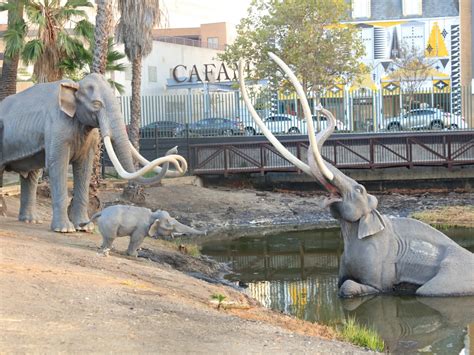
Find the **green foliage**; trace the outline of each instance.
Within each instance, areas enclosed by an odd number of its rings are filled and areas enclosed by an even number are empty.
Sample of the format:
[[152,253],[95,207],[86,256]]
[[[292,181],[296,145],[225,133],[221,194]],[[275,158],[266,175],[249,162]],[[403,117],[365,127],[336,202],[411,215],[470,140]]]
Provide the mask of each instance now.
[[25,21],[21,18],[17,18],[8,28],[4,35],[4,40],[6,44],[5,49],[5,54],[4,52],[5,57],[10,59],[20,52],[24,45],[27,28]]
[[223,304],[223,302],[226,298],[227,297],[221,294],[214,294],[210,297],[213,299],[218,301],[217,307],[218,311],[222,306]]
[[375,330],[367,328],[366,326],[360,325],[356,323],[355,318],[351,317],[345,320],[340,330],[340,334],[343,339],[356,345],[370,349],[374,351],[383,351],[385,347],[385,343],[381,338],[376,332]]
[[[94,41],[94,25],[88,21],[86,13],[83,8],[93,6],[92,2],[85,0],[68,0],[62,5],[60,0],[18,0],[19,2],[0,4],[0,11],[6,11],[18,17],[9,26],[4,36],[6,44],[5,49],[5,57],[10,58],[19,53],[25,65],[34,64],[34,78],[38,79],[55,80],[64,77],[79,80],[89,73],[92,62],[92,57]],[[109,50],[107,60],[107,71],[125,71],[125,65],[117,62],[123,59],[125,55],[115,50],[112,38],[109,38]],[[109,79],[111,86],[120,92],[124,90],[123,86]],[[26,42],[29,28],[36,31],[35,37]],[[19,7],[20,3],[24,9],[26,22],[18,13]],[[65,27],[66,23],[72,23],[73,36]]]
[[308,90],[313,90],[328,86],[342,80],[349,81],[368,70],[358,62],[364,51],[361,39],[356,28],[349,24],[340,22],[348,20],[349,6],[345,0],[253,0],[248,10],[247,18],[242,19],[237,29],[238,36],[236,40],[223,54],[219,55],[220,59],[231,65],[235,65],[241,57],[252,66],[252,75],[254,79],[267,78],[273,75],[282,78],[278,68],[269,58],[267,54],[270,50],[278,55],[282,60],[291,65],[304,86]]
[[42,54],[44,50],[44,46],[43,42],[39,39],[34,39],[29,41],[25,44],[25,45],[21,54],[21,57],[23,61],[27,66],[31,63],[35,63]]

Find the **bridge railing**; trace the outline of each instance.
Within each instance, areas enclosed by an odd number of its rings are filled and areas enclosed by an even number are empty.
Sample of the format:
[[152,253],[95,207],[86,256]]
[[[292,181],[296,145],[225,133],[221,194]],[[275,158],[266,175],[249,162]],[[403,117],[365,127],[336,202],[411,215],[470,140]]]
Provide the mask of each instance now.
[[[322,150],[323,157],[329,162],[339,168],[358,169],[368,169],[394,167],[435,166],[444,166],[450,169],[454,166],[474,164],[474,131],[454,132],[445,131],[441,132],[429,132],[386,134],[341,134],[330,137],[326,142]],[[225,141],[210,143],[195,143],[189,145],[189,156],[192,172],[199,175],[206,174],[221,174],[226,175],[238,173],[258,172],[262,174],[266,172],[294,172],[298,171],[295,167],[278,153],[265,137],[257,137],[252,140],[245,141],[241,138],[229,138]],[[308,140],[305,136],[293,137],[283,136],[279,139],[285,147],[302,161],[307,161]]]

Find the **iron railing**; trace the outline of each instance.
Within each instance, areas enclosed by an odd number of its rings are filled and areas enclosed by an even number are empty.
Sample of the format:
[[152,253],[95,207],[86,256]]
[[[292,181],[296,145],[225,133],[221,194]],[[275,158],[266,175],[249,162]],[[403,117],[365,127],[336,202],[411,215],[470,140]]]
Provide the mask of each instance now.
[[[321,100],[324,107],[332,111],[338,121],[336,129],[340,132],[383,132],[441,130],[458,130],[474,128],[473,97],[471,87],[466,87],[461,89],[462,107],[453,107],[450,91],[435,89],[410,93],[399,89],[365,90],[352,91],[344,90],[335,91],[328,90]],[[239,91],[223,92],[210,92],[204,87],[203,92],[190,92],[186,94],[170,94],[154,96],[141,96],[141,138],[152,138],[156,136],[187,137],[228,136],[237,135],[253,135],[261,133],[241,99]],[[301,118],[301,109],[299,101],[294,93],[279,94],[276,104],[272,106],[272,95],[267,93],[253,96],[254,105],[269,129],[276,134],[306,134],[306,123]],[[130,97],[124,95],[120,100],[126,123],[130,122]],[[324,116],[314,115],[315,124],[322,129],[327,125]],[[310,96],[309,103],[314,111],[314,101]],[[273,113],[270,107],[276,107]]]

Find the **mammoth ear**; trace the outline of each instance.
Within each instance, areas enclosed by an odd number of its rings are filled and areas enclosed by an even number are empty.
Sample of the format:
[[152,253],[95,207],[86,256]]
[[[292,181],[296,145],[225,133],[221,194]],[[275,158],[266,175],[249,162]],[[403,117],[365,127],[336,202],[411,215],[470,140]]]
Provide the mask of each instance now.
[[378,211],[374,209],[368,214],[362,217],[359,221],[358,234],[358,238],[361,239],[375,234],[385,229],[385,224],[382,217]]
[[72,82],[63,82],[60,86],[59,99],[59,103],[61,111],[65,112],[69,117],[74,117],[76,110],[76,102],[75,93],[79,88],[79,84]]
[[149,229],[148,232],[148,236],[152,237],[156,235],[157,231],[160,226],[160,220],[158,219],[156,219],[152,224]]

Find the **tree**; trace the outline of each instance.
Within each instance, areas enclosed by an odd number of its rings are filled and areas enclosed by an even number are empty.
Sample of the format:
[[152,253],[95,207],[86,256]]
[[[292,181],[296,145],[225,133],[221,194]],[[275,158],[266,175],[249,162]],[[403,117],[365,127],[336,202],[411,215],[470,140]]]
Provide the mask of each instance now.
[[397,56],[393,60],[393,64],[395,71],[390,74],[389,78],[400,82],[404,90],[406,103],[406,108],[408,111],[414,108],[414,99],[416,92],[421,89],[433,72],[433,64],[436,62],[425,57],[424,50],[419,49],[414,46],[407,43],[403,43]]
[[94,48],[94,53],[92,67],[92,72],[103,74],[106,72],[107,60],[107,55],[109,47],[108,40],[110,36],[112,25],[112,0],[96,0],[97,6],[96,22],[95,27],[94,39],[95,43]]
[[[94,35],[94,51],[92,65],[92,72],[99,73],[103,75],[105,74],[107,67],[107,59],[111,42],[108,40],[110,35],[112,24],[112,0],[96,0],[97,8],[96,21]],[[89,203],[93,210],[100,209],[100,200],[98,196],[98,192],[101,176],[101,161],[102,141],[99,141],[98,145],[96,148],[93,166],[92,177],[90,183],[90,201],[96,201],[96,204],[91,206],[91,203]]]
[[66,57],[73,60],[80,58],[84,51],[83,43],[76,37],[71,35],[65,25],[73,24],[72,28],[74,32],[79,33],[83,32],[92,27],[87,20],[87,13],[81,8],[94,6],[89,1],[85,0],[68,0],[62,5],[60,0],[45,0],[39,1],[29,0],[25,2],[25,9],[28,20],[28,27],[31,29],[36,29],[37,33],[35,37],[26,43],[23,49],[21,58],[25,64],[34,63],[33,71],[36,82],[49,82],[62,79],[64,73],[64,69],[61,64]]
[[[129,127],[129,134],[131,142],[138,151],[139,148],[139,130],[141,111],[141,99],[140,95],[142,58],[147,56],[151,52],[153,42],[152,33],[153,27],[159,23],[161,15],[159,0],[144,0],[140,1],[132,0],[119,0],[118,5],[121,16],[117,28],[116,32],[118,40],[124,43],[125,53],[132,64],[132,88],[131,111],[131,121]],[[129,183],[124,192],[132,200],[139,200],[143,199],[143,191],[136,185]]]
[[[348,82],[367,70],[358,61],[364,52],[363,46],[357,30],[354,26],[342,22],[348,20],[349,6],[345,0],[253,0],[249,8],[247,17],[241,20],[237,28],[237,39],[223,54],[219,55],[220,59],[231,65],[235,65],[241,57],[248,62],[252,69],[252,77],[258,79],[274,76],[281,77],[278,67],[269,58],[267,54],[270,50],[278,55],[284,62],[291,64],[292,68],[301,81],[306,92],[320,90],[343,80]],[[279,80],[280,84],[285,85],[285,81]]]
[[21,50],[24,44],[24,40],[26,33],[26,25],[23,19],[23,0],[9,0],[8,3],[0,5],[0,11],[8,10],[8,27],[4,38],[6,42],[3,64],[2,70],[2,74],[0,78],[0,101],[1,101],[8,96],[16,93],[16,87],[19,61]]
[[153,27],[159,23],[161,14],[159,0],[144,0],[140,1],[130,0],[118,0],[119,9],[121,16],[117,28],[116,34],[119,41],[124,43],[125,49],[125,53],[132,64],[132,95],[131,108],[130,139],[133,145],[138,149],[139,141],[139,130],[141,107],[140,97],[141,77],[141,70],[142,58],[150,54],[153,42],[152,33]]

